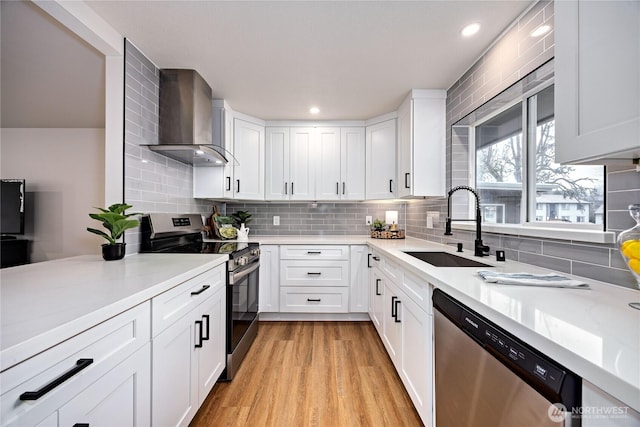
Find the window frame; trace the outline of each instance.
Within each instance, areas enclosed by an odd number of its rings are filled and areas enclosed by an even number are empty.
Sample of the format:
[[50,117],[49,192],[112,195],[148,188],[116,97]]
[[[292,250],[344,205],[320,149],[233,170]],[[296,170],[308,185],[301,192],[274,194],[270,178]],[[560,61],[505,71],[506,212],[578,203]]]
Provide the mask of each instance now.
[[[526,170],[522,170],[522,197],[520,209],[520,224],[481,223],[485,230],[506,234],[527,235],[572,240],[578,240],[601,243],[613,243],[615,239],[615,233],[605,231],[606,221],[602,224],[582,223],[559,223],[536,220],[536,138],[537,126],[528,126],[529,123],[537,123],[537,94],[556,83],[552,77],[533,87],[505,103],[499,108],[466,125],[469,129],[468,146],[469,150],[468,167],[468,182],[471,187],[476,187],[476,164],[477,160],[476,127],[492,119],[517,104],[522,104],[522,167]],[[469,194],[467,204],[469,219],[475,215],[475,201],[471,201]],[[458,223],[453,228],[470,229],[470,224]],[[603,177],[606,182],[606,172],[603,165]],[[603,196],[606,207],[606,192]]]

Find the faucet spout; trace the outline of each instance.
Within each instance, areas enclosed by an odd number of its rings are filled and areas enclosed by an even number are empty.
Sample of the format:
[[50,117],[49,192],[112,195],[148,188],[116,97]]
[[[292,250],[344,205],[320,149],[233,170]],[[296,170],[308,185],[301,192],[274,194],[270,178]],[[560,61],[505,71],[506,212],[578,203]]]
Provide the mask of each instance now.
[[[488,256],[490,250],[489,246],[483,244],[482,240],[481,223],[482,223],[479,197],[475,189],[469,186],[457,186],[448,191],[448,209],[444,235],[452,235],[451,228],[451,221],[475,221],[476,225],[476,237],[474,247],[474,256]],[[451,219],[451,197],[455,191],[464,190],[471,192],[475,196],[476,206],[476,214],[474,219]]]

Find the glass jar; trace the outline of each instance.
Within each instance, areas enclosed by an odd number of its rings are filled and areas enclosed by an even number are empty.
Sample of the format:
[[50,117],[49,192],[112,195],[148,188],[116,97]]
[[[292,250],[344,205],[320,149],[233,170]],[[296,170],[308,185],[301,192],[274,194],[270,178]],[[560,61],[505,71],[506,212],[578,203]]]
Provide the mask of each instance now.
[[620,233],[617,240],[618,246],[626,264],[634,276],[640,289],[640,204],[631,204],[628,208],[631,216],[636,222],[635,226]]

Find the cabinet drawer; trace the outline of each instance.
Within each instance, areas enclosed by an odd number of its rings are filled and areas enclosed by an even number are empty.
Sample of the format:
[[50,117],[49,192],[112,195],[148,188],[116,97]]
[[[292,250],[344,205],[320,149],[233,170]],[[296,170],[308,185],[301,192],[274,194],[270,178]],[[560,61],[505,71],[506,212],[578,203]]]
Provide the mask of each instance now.
[[280,262],[280,285],[285,286],[343,286],[347,287],[349,284],[349,261],[309,261],[285,260]]
[[422,280],[412,274],[404,273],[403,277],[402,288],[409,298],[413,300],[418,306],[428,314],[431,314],[432,310],[431,295],[431,285],[426,280]]
[[349,260],[349,246],[345,245],[282,245],[280,248],[280,259],[287,259],[298,260],[303,259],[312,260],[316,259],[321,260]]
[[381,264],[381,269],[398,287],[402,283],[403,279],[403,272],[398,265],[390,261],[386,258],[382,257],[380,262]]
[[220,287],[226,286],[226,265],[221,265],[197,276],[155,297],[151,300],[152,308],[152,334],[154,337],[180,318],[204,301],[207,297],[215,292]]
[[330,313],[344,313],[348,312],[348,288],[338,287],[280,287],[280,312]]
[[[3,425],[13,426],[34,425],[39,423],[104,375],[144,345],[150,341],[150,303],[146,302],[110,319],[19,364],[0,374],[0,380],[2,384],[1,409],[0,417]],[[21,400],[20,396],[27,392],[39,392],[36,400]]]

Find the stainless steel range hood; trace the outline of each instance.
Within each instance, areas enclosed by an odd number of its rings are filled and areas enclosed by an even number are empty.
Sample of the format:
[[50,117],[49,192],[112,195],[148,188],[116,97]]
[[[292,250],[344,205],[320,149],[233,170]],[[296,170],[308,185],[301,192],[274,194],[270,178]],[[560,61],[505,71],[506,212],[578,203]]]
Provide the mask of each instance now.
[[224,147],[213,144],[212,131],[212,90],[205,80],[194,70],[186,69],[161,69],[160,74],[159,101],[159,143],[155,145],[146,145],[149,149],[184,163],[200,166],[224,166],[227,162]]

